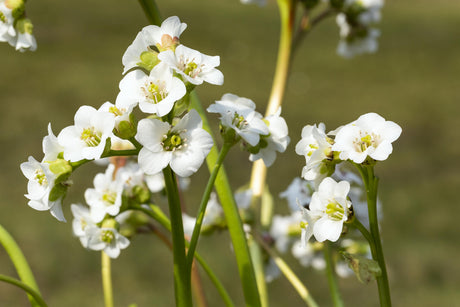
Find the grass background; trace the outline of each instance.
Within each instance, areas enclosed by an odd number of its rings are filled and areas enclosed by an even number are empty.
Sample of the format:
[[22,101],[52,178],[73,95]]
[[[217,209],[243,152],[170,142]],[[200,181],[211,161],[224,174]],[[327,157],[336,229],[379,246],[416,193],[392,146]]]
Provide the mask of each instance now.
[[[293,152],[303,125],[322,122],[331,129],[355,119],[361,114],[373,111],[403,126],[403,134],[395,144],[393,155],[376,169],[381,181],[381,197],[384,211],[383,236],[394,306],[453,306],[460,301],[460,277],[458,228],[459,204],[457,195],[460,184],[459,102],[460,98],[460,3],[453,1],[406,0],[388,2],[384,8],[379,53],[348,60],[340,59],[335,53],[339,30],[332,19],[324,22],[308,37],[296,55],[283,107],[283,113],[289,125],[292,144],[270,169],[268,182],[275,195],[286,188],[293,177],[300,175],[304,160]],[[60,1],[44,0],[27,2],[27,11],[35,26],[38,49],[35,53],[19,54],[5,44],[0,45],[0,103],[3,116],[0,122],[0,144],[2,151],[0,162],[0,222],[18,241],[31,265],[45,299],[50,306],[103,306],[99,269],[99,253],[84,250],[71,233],[71,224],[59,223],[48,214],[30,210],[23,195],[26,191],[26,181],[18,167],[30,154],[38,159],[42,157],[41,144],[48,122],[52,122],[54,133],[73,123],[74,112],[83,104],[97,107],[107,100],[115,101],[122,70],[121,57],[138,32],[147,22],[136,1]],[[189,27],[180,38],[184,44],[207,54],[221,56],[221,70],[226,77],[222,87],[205,85],[198,89],[205,106],[229,92],[253,99],[261,112],[267,100],[272,80],[278,40],[278,12],[273,0],[267,7],[243,6],[236,0],[158,0],[163,16],[178,15]],[[134,302],[141,306],[173,306],[172,254],[155,238],[141,235],[112,263],[116,306],[125,306]],[[199,249],[223,281],[239,306],[244,305],[227,233],[219,233],[201,241]],[[339,282],[347,306],[378,306],[376,285],[360,285],[353,277]],[[320,273],[302,269],[293,261],[295,269],[323,307],[330,305],[325,277]],[[65,203],[65,215],[70,219],[69,204],[83,201],[83,190],[93,185],[89,177],[102,170],[84,167],[73,176],[74,184]],[[300,306],[302,302],[284,279],[280,278],[269,286],[271,306]],[[235,187],[249,179],[247,154],[233,150],[228,161],[232,161],[230,177]],[[6,284],[0,284],[0,306],[27,306],[28,302],[22,292]],[[192,178],[196,188],[190,192],[192,206],[198,199],[198,192],[204,187],[207,175],[205,168]],[[0,274],[16,275],[4,252],[0,248]],[[210,306],[220,306],[222,301],[204,276]],[[279,201],[279,211],[286,205]]]

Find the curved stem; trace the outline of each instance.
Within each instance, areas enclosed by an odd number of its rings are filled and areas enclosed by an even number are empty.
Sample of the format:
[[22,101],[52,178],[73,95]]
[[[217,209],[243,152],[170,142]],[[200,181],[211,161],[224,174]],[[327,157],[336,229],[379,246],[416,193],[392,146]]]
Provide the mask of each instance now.
[[294,288],[302,299],[303,299],[308,306],[313,307],[318,307],[318,305],[309,292],[305,286],[281,257],[279,256],[277,252],[270,247],[257,233],[253,233],[254,237],[257,241],[262,247],[270,256],[275,262],[278,267]]
[[[250,306],[256,307],[261,305],[257,285],[254,269],[246,239],[246,235],[244,231],[242,222],[238,210],[224,167],[222,166],[217,176],[215,184],[215,188],[220,200],[225,216],[233,246],[238,267],[239,274],[246,304]],[[208,133],[212,134],[206,115],[195,91],[191,95],[191,107],[195,109],[200,115],[203,121],[203,127]],[[212,172],[218,157],[218,152],[215,144],[206,158],[207,165],[210,172]]]
[[207,205],[216,179],[221,166],[226,156],[233,144],[229,143],[224,143],[224,144],[215,164],[214,168],[209,179],[202,198],[198,212],[194,228],[190,242],[189,248],[187,254],[187,264],[191,270],[191,265],[194,257],[194,253],[196,248],[206,210]]
[[101,253],[101,268],[102,278],[103,290],[105,307],[114,307],[113,300],[112,282],[111,277],[111,260],[109,256],[103,251]]
[[182,215],[176,179],[170,167],[168,166],[162,171],[165,179],[165,183],[168,200],[171,223],[171,229],[173,248],[174,272],[174,282],[175,290],[176,306],[181,306],[188,307],[192,305],[191,282],[187,267],[186,256],[184,233],[182,219]]
[[[200,253],[195,252],[195,259],[199,262],[201,266],[209,277],[224,301],[225,305],[229,307],[235,306],[234,305],[228,293],[225,289],[223,285],[205,261],[199,254]],[[163,212],[158,207],[154,205],[150,205],[151,210],[138,206],[132,208],[143,212],[154,219],[158,222],[167,230],[171,232],[171,225],[169,220]]]
[[350,224],[360,231],[361,233],[368,242],[371,250],[372,255],[375,260],[376,257],[376,253],[375,255],[376,249],[374,241],[374,240],[370,233],[360,221],[355,217],[354,217]]
[[[271,91],[265,115],[267,116],[276,112],[281,105],[285,91],[290,64],[293,31],[293,27],[295,19],[295,15],[297,0],[279,0],[277,1],[279,9],[281,26],[280,33],[280,38],[278,51],[276,68]],[[251,176],[250,187],[254,197],[259,197],[262,195],[266,177],[266,168],[262,161],[258,160],[253,165]]]
[[[0,224],[0,244],[4,247],[15,267],[19,277],[21,281],[32,289],[41,296],[39,289],[32,272],[26,259],[21,250],[15,241],[9,233]],[[32,295],[28,294],[29,300],[32,306],[40,306],[36,300]]]
[[14,278],[0,274],[0,281],[2,281],[10,284],[20,288],[27,292],[27,294],[33,297],[35,301],[38,305],[36,306],[47,307],[47,305],[39,293],[37,292],[29,286],[22,282]]
[[159,26],[160,25],[162,20],[160,14],[159,9],[155,1],[153,0],[139,0],[139,4],[140,4],[147,18],[151,24]]
[[343,302],[341,298],[336,276],[334,262],[332,258],[331,249],[331,242],[325,242],[323,252],[324,252],[324,256],[326,263],[326,272],[330,291],[334,307],[342,307],[344,306]]
[[374,174],[374,170],[373,165],[366,165],[365,168],[367,172],[365,184],[367,194],[368,210],[369,216],[370,232],[373,238],[375,246],[375,254],[374,258],[378,263],[381,270],[381,275],[377,277],[377,281],[379,293],[379,297],[381,306],[390,307],[391,303],[390,291],[383,250],[381,242],[379,227],[378,223],[377,208],[378,179]]

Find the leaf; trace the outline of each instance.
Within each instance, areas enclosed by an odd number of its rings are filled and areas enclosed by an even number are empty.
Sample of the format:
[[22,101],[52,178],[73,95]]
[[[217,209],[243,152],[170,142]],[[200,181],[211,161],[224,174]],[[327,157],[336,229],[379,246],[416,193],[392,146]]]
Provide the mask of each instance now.
[[358,279],[362,283],[367,284],[381,275],[381,270],[377,262],[373,260],[360,255],[351,254],[341,251],[340,254],[342,255],[349,266],[354,272]]

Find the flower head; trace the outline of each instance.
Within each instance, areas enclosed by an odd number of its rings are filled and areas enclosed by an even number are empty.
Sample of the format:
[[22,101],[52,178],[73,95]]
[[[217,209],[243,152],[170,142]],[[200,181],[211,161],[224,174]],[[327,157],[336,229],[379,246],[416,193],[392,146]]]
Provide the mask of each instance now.
[[142,170],[148,174],[155,174],[161,171],[169,164],[173,171],[180,176],[187,177],[196,172],[203,162],[210,150],[213,144],[211,136],[202,127],[202,122],[200,117],[195,110],[191,110],[174,126],[156,119],[142,119],[138,125],[138,131],[136,138],[144,147],[140,150],[138,158],[139,164]]
[[184,81],[196,85],[202,84],[204,81],[216,85],[222,85],[224,80],[223,74],[215,68],[220,65],[220,56],[209,56],[187,47],[180,45],[174,51],[170,50],[164,51],[158,54],[158,59],[165,63],[176,72],[181,75]]
[[281,107],[273,114],[268,116],[264,120],[268,127],[269,133],[266,137],[263,134],[258,145],[258,152],[254,153],[251,153],[250,158],[249,156],[250,161],[255,161],[262,158],[264,162],[267,167],[271,166],[274,162],[276,158],[276,152],[281,152],[281,153],[285,151],[290,141],[288,134],[288,128],[285,120],[280,115],[281,111]]
[[375,113],[368,113],[361,116],[355,121],[343,127],[337,134],[335,139],[335,143],[332,147],[332,150],[340,152],[339,158],[345,161],[349,159],[356,163],[362,163],[368,156],[375,160],[382,161],[388,158],[392,151],[392,142],[399,138],[402,131],[401,127],[392,121],[387,121],[382,117]]
[[160,63],[153,68],[148,76],[141,70],[135,70],[128,73],[120,82],[120,92],[117,98],[116,105],[120,108],[131,108],[139,103],[139,107],[143,112],[157,115],[161,117],[167,114],[172,110],[175,101],[179,100],[186,94],[186,90],[185,86],[181,80],[173,76],[171,69],[165,63]]
[[269,135],[269,130],[262,118],[262,115],[255,110],[255,104],[252,100],[227,93],[223,95],[221,99],[208,107],[207,111],[211,113],[218,113],[222,116],[220,117],[222,126],[227,127],[232,129],[251,146],[256,146],[260,140],[260,135]]
[[106,145],[107,139],[112,136],[112,131],[115,125],[115,119],[112,114],[97,110],[90,106],[83,106],[76,112],[74,120],[76,125],[64,128],[59,134],[58,137],[59,144],[64,148],[64,159],[74,162],[84,159],[99,159],[104,151]]
[[347,220],[351,205],[351,202],[347,200],[347,195],[350,189],[350,184],[346,181],[337,182],[328,176],[320,184],[317,191],[313,193],[311,202],[308,210],[306,209],[303,210],[303,216],[306,220],[302,226],[306,233],[305,235],[304,242],[308,241],[308,237],[312,234],[314,235],[317,241],[322,242],[326,240],[336,242],[340,236],[343,226],[343,222]]
[[173,16],[164,20],[160,27],[153,25],[146,26],[140,31],[131,45],[127,49],[123,56],[122,60],[124,67],[123,75],[129,70],[137,66],[141,66],[149,70],[156,64],[156,52],[151,48],[154,47],[161,51],[175,48],[179,43],[179,38],[182,33],[187,27],[186,23],[181,23],[177,16]]

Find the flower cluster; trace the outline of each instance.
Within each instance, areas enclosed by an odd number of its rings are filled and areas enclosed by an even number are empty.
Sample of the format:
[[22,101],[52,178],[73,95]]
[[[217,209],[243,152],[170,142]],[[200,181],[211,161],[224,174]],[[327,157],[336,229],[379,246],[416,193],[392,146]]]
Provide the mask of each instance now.
[[267,167],[271,166],[274,162],[276,158],[276,152],[284,152],[290,141],[288,134],[288,128],[284,118],[280,117],[281,107],[273,114],[263,118],[261,114],[255,110],[255,103],[251,100],[247,98],[241,97],[229,93],[223,95],[221,99],[208,107],[207,111],[211,113],[216,113],[220,114],[221,126],[221,131],[226,141],[230,143],[235,143],[242,139],[242,145],[250,154],[249,161],[255,161],[261,158]]
[[350,191],[349,175],[342,174],[343,181],[337,182],[330,177],[334,174],[336,165],[344,161],[349,161],[355,164],[361,164],[370,165],[388,158],[392,151],[392,144],[401,134],[401,127],[392,121],[387,121],[377,113],[368,113],[361,116],[355,121],[326,134],[324,125],[303,127],[302,138],[297,144],[296,149],[297,154],[305,156],[306,164],[302,172],[303,179],[314,181],[316,189],[307,208],[302,207],[303,217],[301,224],[304,245],[313,234],[320,243],[326,240],[337,241],[342,233],[343,223],[347,221],[352,212],[351,203],[347,198]]
[[372,53],[376,51],[378,47],[377,39],[381,32],[373,26],[380,21],[381,16],[380,11],[383,6],[384,2],[383,0],[345,0],[340,8],[340,12],[335,19],[340,29],[340,40],[337,49],[338,54],[346,58],[350,58],[356,55],[367,53]]
[[33,35],[33,26],[30,19],[26,18],[25,9],[25,0],[0,0],[0,42],[7,42],[17,50],[21,52],[28,50],[35,51],[37,47],[36,41]]

